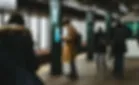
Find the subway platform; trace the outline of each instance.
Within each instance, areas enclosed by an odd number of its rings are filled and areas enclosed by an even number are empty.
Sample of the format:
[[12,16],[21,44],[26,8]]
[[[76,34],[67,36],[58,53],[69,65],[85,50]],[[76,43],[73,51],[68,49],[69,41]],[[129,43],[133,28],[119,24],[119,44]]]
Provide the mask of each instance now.
[[37,73],[38,75],[46,85],[139,85],[139,59],[132,59],[126,58],[125,65],[125,78],[122,80],[117,80],[114,78],[113,77],[111,72],[113,65],[112,67],[113,61],[112,59],[107,59],[108,70],[106,74],[107,75],[105,79],[101,79],[97,77],[97,73],[96,68],[95,61],[89,62],[86,61],[86,56],[85,54],[81,54],[77,56],[76,61],[76,65],[78,70],[79,78],[78,80],[72,81],[68,79],[65,75],[68,74],[69,70],[70,72],[69,65],[68,63],[63,63],[63,73],[64,75],[59,77],[53,77],[49,75],[50,71],[50,66],[49,64],[45,64],[41,66]]

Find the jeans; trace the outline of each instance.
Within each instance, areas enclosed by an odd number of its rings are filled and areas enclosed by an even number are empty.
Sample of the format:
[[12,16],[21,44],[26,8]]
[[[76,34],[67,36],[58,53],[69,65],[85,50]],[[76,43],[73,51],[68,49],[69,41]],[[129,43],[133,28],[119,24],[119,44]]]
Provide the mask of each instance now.
[[124,58],[123,53],[118,53],[115,55],[114,68],[114,73],[119,75],[123,75],[124,69]]
[[106,74],[106,70],[107,68],[105,58],[105,54],[103,53],[98,53],[96,59],[96,63],[98,75],[102,75],[101,76]]
[[70,64],[70,68],[71,70],[70,75],[73,76],[77,76],[77,72],[75,62],[74,57],[72,60],[71,58]]

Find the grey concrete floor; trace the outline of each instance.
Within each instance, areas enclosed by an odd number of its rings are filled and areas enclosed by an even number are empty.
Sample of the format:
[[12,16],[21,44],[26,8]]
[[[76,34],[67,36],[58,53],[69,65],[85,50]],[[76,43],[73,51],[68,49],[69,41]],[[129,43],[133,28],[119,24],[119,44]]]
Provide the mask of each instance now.
[[87,56],[84,54],[82,54],[78,56],[76,60],[76,64],[79,76],[79,79],[75,81],[72,81],[65,76],[63,76],[65,75],[69,73],[70,69],[69,68],[69,64],[67,63],[63,63],[63,73],[65,74],[62,76],[58,77],[52,77],[49,75],[50,69],[50,65],[48,64],[42,65],[38,71],[37,73],[38,75],[46,85],[139,85],[139,59],[126,59],[125,64],[125,79],[121,80],[117,80],[112,77],[111,72],[113,60],[111,60],[107,59],[108,70],[106,74],[106,77],[103,79],[98,78],[97,75],[96,66],[95,61],[89,62],[87,62],[85,58]]

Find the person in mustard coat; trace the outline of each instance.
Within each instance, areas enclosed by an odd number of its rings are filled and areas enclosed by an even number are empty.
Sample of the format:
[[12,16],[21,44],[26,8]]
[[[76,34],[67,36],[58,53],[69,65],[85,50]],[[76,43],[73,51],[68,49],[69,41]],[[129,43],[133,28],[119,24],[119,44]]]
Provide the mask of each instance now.
[[63,24],[64,24],[63,33],[62,37],[63,39],[63,49],[62,53],[63,51],[62,55],[64,62],[67,61],[65,62],[70,62],[70,67],[71,71],[69,75],[70,78],[77,78],[77,73],[75,63],[74,59],[75,61],[75,57],[77,53],[77,51],[76,44],[77,46],[76,42],[77,36],[77,32],[75,28],[70,24],[70,20],[65,20]]

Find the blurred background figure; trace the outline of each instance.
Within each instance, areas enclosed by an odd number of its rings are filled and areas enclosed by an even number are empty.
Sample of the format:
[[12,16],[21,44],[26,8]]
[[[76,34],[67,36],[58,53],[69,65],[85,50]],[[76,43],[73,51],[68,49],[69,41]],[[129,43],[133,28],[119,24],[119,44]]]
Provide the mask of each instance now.
[[94,39],[93,37],[94,41],[93,39],[94,45],[93,44],[94,48],[94,52],[96,53],[96,62],[97,68],[98,76],[103,77],[105,76],[102,76],[106,74],[106,70],[107,68],[105,58],[106,54],[107,40],[107,35],[105,31],[103,31],[100,27],[98,32],[94,34]]
[[[16,79],[16,83],[22,85],[25,83],[31,84],[31,82],[27,82],[26,79],[29,75],[25,73],[29,73],[30,74],[33,81],[35,83],[38,85],[43,85],[41,81],[40,81],[36,75],[36,70],[38,69],[39,63],[36,56],[35,55],[33,48],[33,43],[31,35],[29,30],[24,27],[24,20],[22,16],[18,13],[16,12],[12,14],[6,26],[1,27],[0,33],[1,35],[1,45],[0,49],[1,55],[2,57],[6,57],[3,64],[5,64],[2,66],[6,66],[3,68],[7,68],[4,70],[6,71],[4,75],[6,75],[3,77],[8,78],[6,81],[8,83],[10,83],[8,85],[15,83],[13,79],[17,78]],[[9,82],[10,81],[12,82]]]
[[117,21],[116,27],[111,29],[110,34],[110,38],[112,47],[112,51],[115,59],[114,64],[114,66],[113,73],[116,78],[123,78],[124,76],[124,55],[127,49],[126,48],[126,43],[125,42],[127,38],[131,36],[131,31],[126,27],[119,21]]
[[22,16],[18,13],[13,13],[10,18],[8,24],[9,28],[11,28],[13,32],[11,43],[11,45],[13,45],[12,49],[13,48],[14,49],[12,53],[14,53],[11,55],[15,56],[16,62],[19,67],[24,68],[29,71],[33,73],[37,70],[39,62],[37,59],[37,57],[34,52],[33,46],[33,42],[32,37],[30,31],[26,28],[24,26],[24,20]]
[[70,71],[69,78],[73,78],[71,79],[75,78],[73,79],[77,78],[77,73],[75,63],[75,59],[77,52],[77,40],[78,34],[75,28],[71,25],[70,20],[66,19],[63,21],[63,26],[64,24],[62,39],[63,37],[63,56],[62,56],[64,60],[65,61],[69,61],[70,63]]

